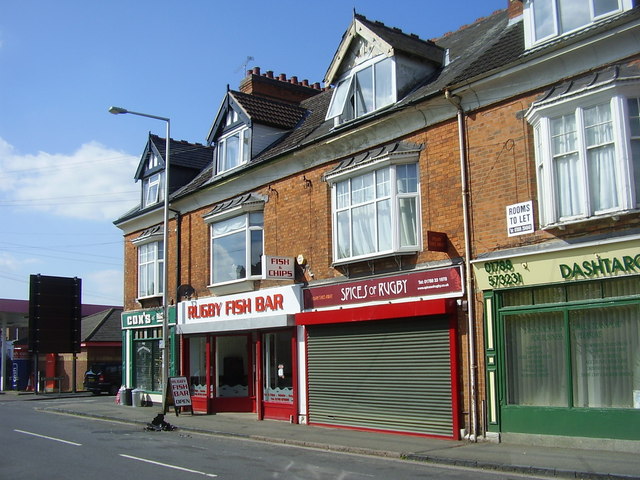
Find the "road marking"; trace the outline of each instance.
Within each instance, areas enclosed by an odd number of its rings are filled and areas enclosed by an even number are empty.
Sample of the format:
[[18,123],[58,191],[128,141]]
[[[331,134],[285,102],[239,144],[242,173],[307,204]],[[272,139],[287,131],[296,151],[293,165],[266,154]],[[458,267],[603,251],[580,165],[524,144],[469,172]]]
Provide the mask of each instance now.
[[120,456],[127,458],[144,462],[161,466],[174,469],[206,476],[209,477],[217,477],[217,474],[211,474],[207,473],[178,466],[163,463],[151,460],[124,454],[120,454]]
[[81,446],[82,444],[69,441],[57,438],[39,434],[31,432],[15,429],[13,430],[16,432],[21,433],[38,437],[63,443],[64,443],[76,446]]

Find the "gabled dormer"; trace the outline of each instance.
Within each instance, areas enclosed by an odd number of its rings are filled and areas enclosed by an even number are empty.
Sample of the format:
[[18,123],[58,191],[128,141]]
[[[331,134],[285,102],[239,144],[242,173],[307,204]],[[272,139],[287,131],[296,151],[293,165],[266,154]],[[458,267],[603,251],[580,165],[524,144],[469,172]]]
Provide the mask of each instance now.
[[257,67],[250,71],[241,84],[241,91],[228,91],[223,100],[208,134],[207,143],[215,147],[214,164],[214,175],[222,174],[248,164],[253,158],[278,141],[286,134],[296,127],[307,114],[307,110],[299,106],[299,102],[320,92],[319,84],[310,86],[307,81],[299,82],[293,76],[290,81],[283,75],[275,79],[272,72],[262,75]]
[[525,46],[529,49],[546,43],[560,37],[575,33],[630,9],[634,8],[634,0],[524,0]]
[[335,119],[335,123],[339,124],[365,116],[395,103],[420,84],[443,64],[445,51],[430,41],[424,40],[412,34],[405,34],[399,29],[387,27],[383,23],[370,21],[361,15],[355,14],[353,20],[343,37],[324,79],[325,84],[335,86],[332,99],[326,119]]
[[[142,181],[141,202],[140,206],[142,210],[164,202],[165,194],[165,165],[166,139],[150,133],[149,137],[134,177],[135,181]],[[170,178],[169,194],[190,182],[210,163],[213,157],[213,148],[204,145],[175,140],[171,139],[169,144],[170,154]]]

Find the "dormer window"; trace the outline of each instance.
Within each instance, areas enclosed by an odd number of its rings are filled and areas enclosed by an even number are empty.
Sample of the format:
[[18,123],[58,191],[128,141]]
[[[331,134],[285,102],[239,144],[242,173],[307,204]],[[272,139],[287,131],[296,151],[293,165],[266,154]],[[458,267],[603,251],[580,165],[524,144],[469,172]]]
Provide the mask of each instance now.
[[151,175],[143,180],[143,209],[164,200],[164,171]]
[[217,151],[218,173],[221,173],[249,162],[251,154],[250,141],[250,129],[245,125],[228,133],[218,139]]
[[632,0],[526,0],[524,10],[527,47],[531,47],[548,40],[574,31],[591,24],[603,18],[632,8]]
[[339,80],[333,94],[326,119],[335,118],[338,124],[361,117],[371,112],[378,110],[395,102],[395,90],[394,62],[393,58],[379,56],[358,66],[350,71]]

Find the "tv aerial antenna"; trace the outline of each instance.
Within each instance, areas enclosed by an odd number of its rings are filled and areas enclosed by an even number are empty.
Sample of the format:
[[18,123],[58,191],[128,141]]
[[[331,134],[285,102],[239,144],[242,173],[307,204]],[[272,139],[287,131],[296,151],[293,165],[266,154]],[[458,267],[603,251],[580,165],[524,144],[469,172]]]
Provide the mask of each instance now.
[[235,73],[237,73],[241,71],[244,72],[246,72],[248,63],[254,60],[254,57],[252,56],[247,56],[243,63],[235,70]]

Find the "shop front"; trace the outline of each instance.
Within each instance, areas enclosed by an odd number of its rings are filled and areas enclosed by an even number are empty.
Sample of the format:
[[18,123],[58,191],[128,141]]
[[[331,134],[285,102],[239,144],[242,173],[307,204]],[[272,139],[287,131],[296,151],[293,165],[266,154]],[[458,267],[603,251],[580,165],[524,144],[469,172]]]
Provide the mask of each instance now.
[[[122,317],[124,378],[126,388],[137,389],[147,394],[152,401],[161,403],[163,390],[162,379],[162,356],[163,340],[162,335],[163,313],[161,308],[147,309],[123,312]],[[168,339],[169,371],[170,376],[175,373],[176,344],[175,337],[176,312],[174,307],[169,307]]]
[[296,323],[306,328],[306,356],[307,420],[310,424],[458,439],[459,432],[457,336],[458,328],[457,301],[462,295],[461,269],[456,266],[304,289],[305,312],[296,316]]
[[259,419],[274,419],[292,421],[297,419],[298,400],[296,390],[298,376],[297,365],[297,338],[294,315],[301,311],[301,288],[297,285],[288,286],[238,294],[204,298],[182,302],[178,306],[178,327],[181,338],[182,349],[181,370],[189,381],[194,411],[202,413],[231,412],[255,412]]
[[484,315],[487,382],[487,430],[506,436],[532,435],[626,440],[640,440],[640,349],[640,240],[612,239],[536,253],[522,251],[473,263],[478,286],[484,291],[485,307]]

